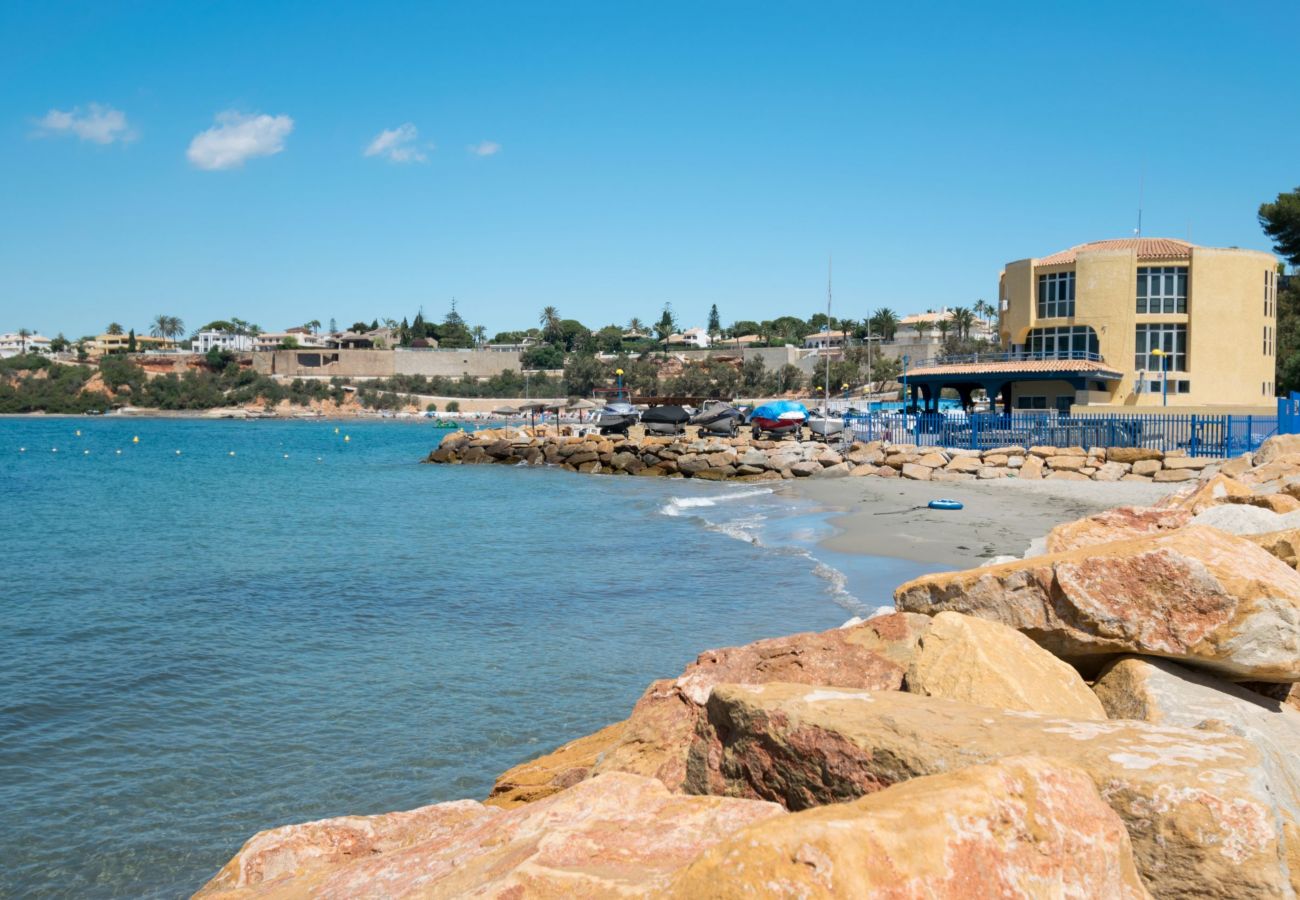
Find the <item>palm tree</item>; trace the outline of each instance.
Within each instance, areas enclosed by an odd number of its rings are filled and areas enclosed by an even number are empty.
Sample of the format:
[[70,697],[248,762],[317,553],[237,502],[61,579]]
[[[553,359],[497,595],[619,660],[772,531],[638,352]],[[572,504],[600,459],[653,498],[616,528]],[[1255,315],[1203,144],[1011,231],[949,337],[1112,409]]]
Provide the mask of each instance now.
[[655,332],[657,337],[663,344],[663,350],[666,357],[667,348],[669,337],[675,332],[676,328],[675,318],[670,303],[665,303],[661,317],[659,321],[655,326]]
[[539,324],[542,328],[544,338],[551,339],[558,335],[561,319],[557,308],[553,306],[549,306],[544,307],[539,316]]
[[899,318],[896,312],[888,308],[882,308],[875,312],[871,320],[871,326],[886,341],[892,341],[899,325]]
[[638,335],[641,335],[645,333],[645,325],[639,318],[633,317],[629,322],[628,327],[629,331]]
[[116,322],[109,322],[106,333],[110,335],[123,335],[123,329],[122,325]]
[[481,347],[486,341],[486,330],[484,326],[480,325],[477,325],[472,328],[471,334],[476,345]]
[[153,319],[150,332],[152,336],[171,340],[175,345],[175,339],[185,332],[183,321],[178,317],[160,314]]
[[317,318],[305,323],[305,327],[312,331],[313,334],[318,333],[321,327],[321,322]]
[[21,354],[25,355],[27,351],[27,340],[33,333],[30,329],[24,328],[20,328],[17,333],[20,338],[20,350]]
[[974,324],[975,316],[969,308],[963,307],[957,307],[952,310],[952,322],[957,331],[959,337],[964,340],[969,338],[971,328]]
[[947,318],[940,318],[936,326],[941,338],[941,343],[946,344],[949,333],[952,327],[952,321]]

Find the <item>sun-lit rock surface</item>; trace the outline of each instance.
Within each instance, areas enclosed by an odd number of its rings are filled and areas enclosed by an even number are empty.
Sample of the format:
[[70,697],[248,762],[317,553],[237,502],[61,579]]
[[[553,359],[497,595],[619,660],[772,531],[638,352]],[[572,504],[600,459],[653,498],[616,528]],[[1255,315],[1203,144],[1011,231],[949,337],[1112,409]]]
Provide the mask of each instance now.
[[925,576],[900,586],[894,594],[898,609],[932,614],[947,610],[993,619],[1021,631],[1055,655],[1085,669],[1096,668],[1114,656],[1133,653],[1181,660],[1243,680],[1300,681],[1300,574],[1251,542],[1210,528],[1191,526],[1150,537],[1111,543],[960,572]]
[[1191,521],[1192,513],[1186,510],[1151,507],[1120,507],[1056,526],[1047,534],[1046,547],[1048,553],[1059,553],[1091,546],[1156,534],[1186,526]]
[[[1195,671],[1166,660],[1126,657],[1110,665],[1097,680],[1094,689],[1112,719],[1135,719],[1153,723],[1223,731],[1245,738],[1259,753],[1262,765],[1284,825],[1291,831],[1300,826],[1300,716],[1300,711],[1205,673]],[[1300,891],[1300,866],[1294,866],[1291,877],[1295,887]],[[1300,843],[1289,846],[1293,860],[1300,861]]]
[[669,895],[680,900],[766,896],[810,898],[877,897],[894,898],[1090,897],[1132,900],[1149,896],[1137,873],[1124,823],[1102,800],[1086,773],[1059,761],[1023,756],[909,781],[852,802],[813,809],[750,826],[710,849],[678,876]]
[[805,633],[705,652],[677,678],[655,681],[636,704],[619,741],[606,751],[592,772],[624,771],[656,777],[675,790],[680,790],[685,780],[687,757],[705,704],[714,685],[723,682],[760,683],[782,681],[883,690],[899,690],[918,641],[932,621],[927,617],[904,612],[873,618],[854,626],[817,633]]
[[1002,709],[1039,712],[1081,719],[1103,719],[1107,716],[1100,702],[1073,667],[1057,659],[1020,633],[996,622],[944,611],[935,616],[931,628],[925,633],[907,674],[906,688],[909,692]]
[[696,792],[776,800],[794,811],[853,799],[917,777],[948,772],[1014,755],[1029,754],[1060,759],[1085,771],[1128,830],[1140,874],[1155,897],[1235,897],[1288,896],[1291,888],[1279,816],[1258,752],[1245,740],[1227,733],[1123,721],[1083,721],[1032,713],[1004,711],[904,693],[770,684],[716,686],[708,703],[708,725],[693,749],[690,786]]
[[507,808],[543,799],[589,777],[592,769],[610,748],[618,742],[624,733],[626,722],[617,722],[591,734],[570,742],[550,753],[511,768],[498,777],[488,798],[483,802],[487,805]]
[[198,898],[382,898],[413,897],[584,898],[662,895],[675,873],[704,851],[740,828],[785,814],[779,805],[751,800],[671,794],[659,781],[622,773],[599,777],[532,804],[505,811],[464,800],[389,816],[351,817],[276,829],[256,835],[199,894]]

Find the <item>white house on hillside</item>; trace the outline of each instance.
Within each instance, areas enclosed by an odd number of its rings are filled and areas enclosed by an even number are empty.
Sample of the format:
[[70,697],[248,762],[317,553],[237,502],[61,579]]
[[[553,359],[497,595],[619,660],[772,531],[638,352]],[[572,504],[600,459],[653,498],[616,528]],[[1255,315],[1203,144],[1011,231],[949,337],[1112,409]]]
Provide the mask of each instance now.
[[844,348],[848,334],[843,331],[828,331],[815,332],[805,336],[803,345],[805,349],[837,349]]
[[711,338],[703,328],[689,328],[680,334],[676,333],[669,335],[668,344],[689,345],[701,349],[707,349],[711,344]]
[[0,334],[0,358],[8,358],[20,355],[25,352],[30,353],[34,352],[44,354],[49,354],[51,339],[42,335],[36,334],[28,335],[24,338],[15,332],[11,333]]
[[205,354],[213,349],[225,350],[235,352],[246,352],[254,349],[254,341],[252,336],[213,329],[200,331],[196,333],[191,343],[191,348],[194,353]]

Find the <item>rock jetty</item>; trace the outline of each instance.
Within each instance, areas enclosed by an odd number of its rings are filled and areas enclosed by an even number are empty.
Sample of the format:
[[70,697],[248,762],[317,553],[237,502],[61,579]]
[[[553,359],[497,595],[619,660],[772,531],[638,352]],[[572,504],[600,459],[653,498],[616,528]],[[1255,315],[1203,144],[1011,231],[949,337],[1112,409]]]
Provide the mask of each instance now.
[[[750,482],[809,477],[873,476],[928,481],[970,481],[1008,478],[1092,481],[1195,482],[1204,471],[1218,472],[1223,460],[1190,457],[1182,450],[1164,452],[1156,449],[1004,446],[983,451],[857,441],[846,447],[813,441],[753,440],[747,436],[731,438],[654,436],[632,437],[539,433],[527,428],[449,433],[426,460],[435,464],[551,465],[582,473],[658,477],[691,477],[709,480]],[[1295,509],[1300,509],[1300,499],[1286,497]]]
[[[820,633],[797,634],[703,653],[679,675],[652,683],[624,720],[508,770],[484,801],[460,800],[403,812],[284,826],[255,835],[199,893],[202,898],[303,897],[881,897],[1294,898],[1300,893],[1300,577],[1300,515],[1285,499],[1300,500],[1300,438],[1280,437],[1252,455],[1197,469],[1158,469],[1196,473],[1155,507],[1114,509],[1056,527],[1040,552],[1020,560],[915,579],[895,591],[897,611]],[[688,441],[538,440],[501,435],[453,437],[440,462],[501,460],[612,468],[621,453],[650,469],[693,456],[715,469],[740,466]],[[824,467],[889,467],[890,448],[859,446]],[[777,457],[799,448],[725,443],[735,458]],[[881,463],[848,459],[879,452]]]

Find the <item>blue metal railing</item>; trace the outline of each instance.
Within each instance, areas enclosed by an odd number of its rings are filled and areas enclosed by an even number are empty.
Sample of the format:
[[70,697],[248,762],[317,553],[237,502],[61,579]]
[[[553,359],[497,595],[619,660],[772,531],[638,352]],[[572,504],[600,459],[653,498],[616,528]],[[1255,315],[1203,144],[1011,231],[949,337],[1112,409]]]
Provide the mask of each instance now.
[[1005,446],[1042,446],[1095,448],[1114,447],[1140,447],[1164,451],[1183,450],[1191,456],[1222,458],[1255,451],[1264,440],[1280,432],[1278,416],[1175,414],[1090,414],[1067,416],[1049,412],[1024,411],[1008,414],[992,413],[908,414],[897,412],[846,415],[846,427],[858,441],[880,440],[959,449],[985,450]]

